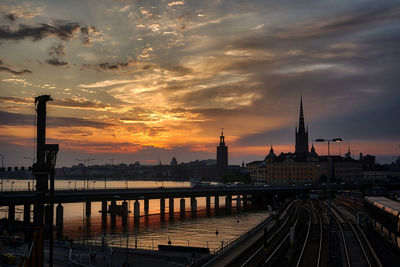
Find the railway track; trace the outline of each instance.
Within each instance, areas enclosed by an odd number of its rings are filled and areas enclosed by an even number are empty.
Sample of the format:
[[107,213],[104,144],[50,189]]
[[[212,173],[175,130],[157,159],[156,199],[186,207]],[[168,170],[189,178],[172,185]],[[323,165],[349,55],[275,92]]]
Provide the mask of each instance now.
[[[295,253],[291,252],[290,243],[290,235],[291,235],[290,231],[292,227],[295,229],[295,232],[299,230],[300,226],[305,226],[305,222],[309,216],[304,216],[307,212],[309,215],[308,207],[303,205],[299,205],[300,208],[297,215],[294,223],[288,230],[287,234],[283,236],[284,237],[279,239],[273,240],[276,242],[267,243],[266,254],[265,253],[266,259],[262,262],[262,266],[292,266],[291,261],[292,263]],[[285,248],[288,248],[287,253],[283,253]]]
[[344,255],[343,266],[349,267],[356,266],[382,266],[379,259],[376,254],[362,230],[355,222],[355,216],[348,210],[352,210],[347,206],[347,211],[343,206],[339,206],[336,202],[336,204],[332,205],[332,214],[334,219],[340,231],[341,240],[343,245],[343,257]]
[[314,266],[318,267],[321,266],[321,258],[323,242],[323,236],[322,213],[321,207],[315,200],[310,202],[309,216],[309,220],[306,237],[303,243],[302,249],[298,258],[296,265],[296,267],[310,267]]
[[288,211],[286,215],[282,220],[282,223],[277,223],[275,228],[270,230],[271,234],[267,235],[261,240],[256,243],[249,249],[228,266],[262,266],[265,260],[266,256],[270,251],[274,251],[278,244],[280,240],[285,239],[289,233],[291,225],[295,224],[294,219],[298,217],[299,208],[295,202],[292,207]]

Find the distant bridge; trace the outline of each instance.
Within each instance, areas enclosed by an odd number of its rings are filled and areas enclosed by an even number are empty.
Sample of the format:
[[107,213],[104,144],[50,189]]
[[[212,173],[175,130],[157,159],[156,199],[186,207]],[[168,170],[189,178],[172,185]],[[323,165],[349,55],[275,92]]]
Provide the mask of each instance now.
[[[160,215],[163,216],[166,210],[165,203],[167,198],[169,202],[168,211],[170,215],[174,213],[174,199],[179,198],[180,212],[181,216],[185,216],[186,210],[185,200],[190,197],[190,212],[195,216],[197,212],[197,197],[206,197],[206,208],[207,214],[210,214],[211,206],[211,198],[214,198],[213,208],[216,214],[220,209],[220,197],[225,197],[225,203],[224,207],[227,212],[230,212],[232,208],[232,201],[236,201],[236,209],[247,209],[249,204],[264,207],[278,205],[279,201],[288,198],[306,194],[310,192],[324,192],[328,188],[326,186],[273,186],[269,187],[241,186],[234,187],[230,186],[210,186],[186,188],[181,187],[177,188],[167,188],[163,187],[155,188],[133,188],[70,190],[54,190],[54,202],[59,203],[56,209],[56,225],[61,226],[63,223],[63,208],[62,204],[69,203],[86,202],[86,215],[91,216],[91,202],[102,202],[101,209],[102,218],[105,219],[109,213],[113,222],[116,215],[121,215],[126,223],[126,219],[129,213],[127,200],[134,200],[133,213],[135,221],[139,220],[140,216],[140,204],[139,200],[143,201],[145,215],[149,215],[149,199],[160,199]],[[35,191],[9,191],[0,193],[0,206],[8,206],[8,221],[15,221],[15,205],[23,205],[24,222],[27,223],[31,222],[31,206],[36,204],[38,195]],[[358,189],[354,186],[341,185],[331,185],[330,191]],[[49,203],[50,196],[48,191],[45,197],[45,203]],[[122,205],[117,205],[117,201],[122,201]],[[45,219],[51,221],[50,217]],[[236,197],[232,200],[232,195]],[[109,200],[111,204],[108,205]]]

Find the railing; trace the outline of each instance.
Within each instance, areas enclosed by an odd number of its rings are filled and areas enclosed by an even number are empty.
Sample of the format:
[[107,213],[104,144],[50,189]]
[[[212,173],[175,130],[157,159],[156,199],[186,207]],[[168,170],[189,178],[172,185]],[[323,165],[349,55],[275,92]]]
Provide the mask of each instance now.
[[[273,218],[272,215],[265,220],[253,228],[241,235],[227,242],[228,243],[224,246],[211,252],[210,255],[206,255],[202,257],[192,264],[196,266],[205,264],[209,264],[215,261],[220,257],[224,255],[244,241],[263,228],[269,223],[270,223]],[[288,205],[290,207],[293,203],[293,201],[283,206],[280,210],[280,212],[283,212],[282,215],[284,218],[286,215]]]

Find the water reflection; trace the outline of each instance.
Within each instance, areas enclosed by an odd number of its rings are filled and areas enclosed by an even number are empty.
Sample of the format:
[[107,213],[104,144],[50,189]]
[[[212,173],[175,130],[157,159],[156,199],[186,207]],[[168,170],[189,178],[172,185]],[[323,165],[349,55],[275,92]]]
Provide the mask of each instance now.
[[178,213],[174,213],[171,217],[168,213],[163,216],[157,215],[142,216],[138,222],[134,222],[132,213],[129,215],[125,225],[122,216],[117,216],[113,220],[109,215],[106,220],[102,220],[100,215],[92,216],[86,221],[87,225],[83,226],[77,226],[81,221],[74,219],[69,219],[65,221],[64,234],[75,239],[85,238],[86,242],[95,241],[99,242],[103,233],[110,244],[117,246],[126,246],[126,240],[128,240],[128,246],[133,248],[136,244],[139,248],[145,248],[147,249],[156,248],[158,244],[162,244],[167,245],[169,240],[174,245],[180,245],[187,246],[189,241],[190,246],[195,246],[208,247],[211,249],[216,249],[220,247],[222,241],[226,243],[240,235],[261,222],[270,215],[265,211],[237,212],[234,208],[230,214],[224,212],[217,216],[211,210],[211,216],[207,216],[206,210],[199,211],[195,217],[189,216],[183,217]]

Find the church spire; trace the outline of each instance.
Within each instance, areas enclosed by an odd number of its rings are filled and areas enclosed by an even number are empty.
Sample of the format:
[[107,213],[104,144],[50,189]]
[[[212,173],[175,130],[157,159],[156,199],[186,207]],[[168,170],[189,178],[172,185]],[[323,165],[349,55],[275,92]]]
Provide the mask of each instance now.
[[305,130],[304,118],[303,107],[302,100],[302,96],[301,94],[300,107],[299,123],[299,124],[298,128],[299,132],[303,130],[304,132]]
[[296,136],[295,153],[300,156],[304,156],[308,154],[309,153],[308,146],[308,129],[306,130],[305,126],[303,108],[302,98],[302,94],[301,93],[300,104],[299,124],[296,132]]

